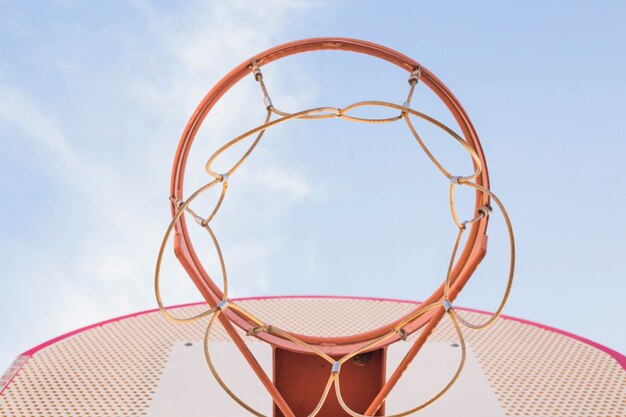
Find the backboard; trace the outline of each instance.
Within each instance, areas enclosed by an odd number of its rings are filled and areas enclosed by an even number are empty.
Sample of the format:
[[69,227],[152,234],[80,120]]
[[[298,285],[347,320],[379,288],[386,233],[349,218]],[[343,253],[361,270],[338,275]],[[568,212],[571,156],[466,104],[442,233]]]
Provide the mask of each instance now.
[[[185,325],[170,324],[157,309],[121,317],[87,327],[49,341],[20,355],[4,376],[0,385],[0,416],[164,416],[181,415],[192,417],[248,415],[215,382],[204,363],[202,341],[208,317]],[[468,353],[465,371],[451,390],[437,402],[417,413],[423,416],[626,416],[626,357],[588,340],[545,326],[510,317],[503,317],[485,331],[465,331]],[[285,328],[299,333],[338,336],[366,331],[414,308],[416,303],[408,301],[362,298],[316,297],[274,297],[236,300],[243,306],[269,322],[281,322]],[[442,321],[385,402],[386,413],[403,410],[425,399],[449,379],[459,358],[459,347],[454,330],[448,321]],[[211,335],[211,348],[215,363],[234,390],[262,412],[272,415],[272,400],[219,324]],[[242,336],[263,367],[271,374],[273,350],[271,346],[241,332]],[[386,350],[388,369],[393,369],[411,344],[410,340],[393,343]],[[191,315],[207,308],[203,302],[173,308],[178,315]],[[459,309],[469,318],[479,320],[489,315],[478,311]],[[354,367],[368,367],[368,358],[362,358]],[[305,375],[299,384],[307,386]]]

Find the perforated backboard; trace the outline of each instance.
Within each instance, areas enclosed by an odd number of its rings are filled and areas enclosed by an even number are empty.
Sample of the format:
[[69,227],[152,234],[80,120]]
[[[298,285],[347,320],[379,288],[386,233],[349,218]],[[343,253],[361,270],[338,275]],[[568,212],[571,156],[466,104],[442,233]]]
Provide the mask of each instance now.
[[[96,324],[49,341],[19,356],[0,383],[0,416],[7,416],[207,416],[248,416],[214,381],[204,361],[202,341],[208,318],[185,325],[170,324],[158,311],[147,311]],[[468,350],[466,369],[456,385],[438,402],[415,415],[428,416],[626,416],[626,357],[582,338],[540,325],[505,316],[486,331],[465,331]],[[258,315],[297,333],[337,336],[367,331],[415,307],[415,303],[405,301],[349,298],[306,297],[240,299],[241,305]],[[449,321],[442,321],[385,404],[387,413],[403,410],[419,403],[442,387],[454,371],[460,354],[455,332]],[[220,326],[212,333],[210,348],[217,366],[228,383],[246,400],[268,415],[272,414],[271,399]],[[247,336],[246,341],[261,364],[271,375],[272,347]],[[410,343],[401,341],[389,346],[387,353],[387,369],[394,369]],[[179,315],[191,315],[205,308],[204,303],[175,307]],[[480,320],[485,313],[464,310],[468,317]]]

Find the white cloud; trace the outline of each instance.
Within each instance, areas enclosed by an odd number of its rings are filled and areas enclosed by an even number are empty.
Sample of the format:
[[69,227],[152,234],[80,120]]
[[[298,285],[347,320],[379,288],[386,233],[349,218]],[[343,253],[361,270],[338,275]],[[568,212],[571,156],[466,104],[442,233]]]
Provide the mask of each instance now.
[[[39,157],[48,160],[48,171],[54,165],[54,170],[75,170],[80,169],[78,160],[70,144],[65,137],[56,121],[47,115],[21,90],[5,83],[0,83],[0,126],[9,126],[19,129],[27,137],[34,141],[34,148],[39,153]],[[7,141],[8,137],[3,139]]]
[[[26,326],[32,331],[16,345],[0,347],[0,369],[18,353],[42,340],[85,324],[154,305],[151,281],[157,249],[168,218],[167,196],[169,171],[176,141],[186,120],[212,82],[240,61],[272,45],[296,15],[310,7],[302,2],[236,2],[191,3],[183,12],[172,14],[160,11],[148,3],[134,3],[147,20],[149,43],[128,42],[121,54],[142,63],[142,69],[119,72],[112,79],[90,78],[103,76],[96,69],[68,60],[66,67],[49,62],[58,71],[67,71],[67,83],[98,85],[117,93],[100,98],[96,93],[83,102],[77,98],[77,110],[47,109],[44,92],[30,91],[27,85],[5,81],[0,86],[0,129],[17,131],[25,141],[13,142],[16,152],[29,154],[18,159],[31,161],[44,182],[61,185],[72,194],[54,196],[58,203],[68,205],[59,218],[45,219],[55,233],[38,242],[21,235],[23,255],[3,261],[4,277],[20,276],[13,289],[5,292],[1,300],[7,310],[23,312],[12,316],[6,330]],[[235,260],[233,274],[244,279],[239,287],[244,292],[266,290],[270,282],[268,261],[281,242],[263,242],[243,239],[228,242],[228,250]],[[292,167],[277,165],[266,171],[263,181],[243,175],[238,181],[245,187],[248,180],[272,197],[270,219],[294,204],[313,195],[314,188],[303,173],[292,174]],[[212,128],[225,132],[244,123],[257,124],[256,116],[221,111],[219,120],[210,122]],[[189,285],[169,298],[172,303],[201,298]],[[76,119],[87,120],[81,127],[94,123],[92,131],[77,131]],[[21,298],[27,293],[34,308],[25,310]],[[12,236],[1,236],[1,247],[10,247]],[[257,93],[246,87],[234,95]],[[272,161],[271,149],[266,149],[263,155]],[[245,269],[249,262],[258,267],[253,271]],[[127,117],[113,120],[122,110]],[[297,104],[298,95],[286,98]],[[218,144],[215,135],[208,147]],[[40,286],[29,287],[45,278]],[[189,162],[207,157],[202,154]]]

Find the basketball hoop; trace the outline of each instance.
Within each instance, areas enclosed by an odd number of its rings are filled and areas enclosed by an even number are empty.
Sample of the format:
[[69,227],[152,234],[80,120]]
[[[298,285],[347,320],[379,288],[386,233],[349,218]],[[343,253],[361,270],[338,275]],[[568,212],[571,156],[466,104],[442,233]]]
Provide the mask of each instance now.
[[[485,158],[477,135],[469,118],[458,101],[442,82],[416,61],[388,48],[364,41],[341,38],[315,38],[288,43],[265,51],[244,62],[229,73],[204,97],[186,126],[177,149],[172,173],[170,198],[172,217],[159,250],[155,274],[155,292],[159,307],[169,320],[183,323],[210,316],[204,340],[206,360],[216,380],[231,397],[252,414],[265,416],[245,403],[224,382],[214,366],[209,347],[210,333],[216,321],[220,322],[272,397],[277,416],[318,415],[333,391],[342,412],[354,417],[380,415],[386,398],[444,315],[449,318],[457,334],[461,351],[459,365],[449,383],[430,399],[393,417],[406,416],[427,407],[443,395],[457,381],[465,362],[466,348],[461,325],[474,329],[483,329],[491,325],[500,315],[508,298],[514,274],[515,252],[513,230],[505,207],[490,189]],[[452,219],[458,230],[445,278],[433,294],[407,314],[377,329],[349,336],[327,337],[294,333],[281,328],[280,323],[269,323],[249,312],[228,297],[228,275],[220,245],[210,225],[222,206],[232,177],[243,165],[267,132],[277,125],[298,119],[318,120],[332,118],[358,123],[403,123],[435,166],[449,181],[449,196]],[[261,69],[272,62],[292,55],[321,50],[333,50],[362,53],[391,63],[407,71],[409,88],[403,104],[374,100],[362,101],[343,107],[317,107],[290,113],[272,103]],[[207,115],[224,94],[246,76],[253,76],[263,92],[266,115],[262,124],[230,140],[208,158],[205,168],[211,180],[185,198],[183,192],[183,182],[188,155],[198,131]],[[496,312],[480,324],[469,322],[455,310],[453,303],[486,254],[488,222],[494,202],[505,221],[510,241],[510,262],[506,288]],[[361,355],[384,350],[389,344],[402,340],[422,329],[399,366],[387,380],[381,382],[380,391],[358,412],[344,400],[344,393],[350,390],[350,378],[341,382],[342,368]],[[167,243],[173,233],[175,254],[209,305],[209,310],[188,318],[172,316],[165,308],[160,293],[161,264]],[[307,365],[303,363],[286,370],[281,355],[315,355],[329,371],[315,408],[308,410],[294,408],[293,394],[277,388],[279,375],[307,372]],[[419,118],[443,131],[463,147],[472,159],[473,171],[461,175],[449,171],[433,154],[418,133],[411,118]],[[211,278],[201,263],[190,238],[185,214],[206,231],[216,250],[223,278],[221,289]],[[457,123],[461,134],[439,121],[411,107],[411,100],[418,84],[423,84],[432,90],[447,108]],[[275,381],[263,371],[235,327],[270,344],[275,348],[274,367]],[[254,140],[237,162],[227,171],[220,173],[213,171],[213,164],[226,150],[250,137]],[[459,218],[455,203],[456,187],[469,187],[475,190],[474,215],[468,219]],[[213,188],[220,189],[219,197],[212,211],[204,217],[191,207],[197,197]],[[390,109],[397,112],[397,116],[384,118],[364,118],[353,115],[355,109],[373,107]],[[461,240],[466,233],[468,239],[461,249]]]

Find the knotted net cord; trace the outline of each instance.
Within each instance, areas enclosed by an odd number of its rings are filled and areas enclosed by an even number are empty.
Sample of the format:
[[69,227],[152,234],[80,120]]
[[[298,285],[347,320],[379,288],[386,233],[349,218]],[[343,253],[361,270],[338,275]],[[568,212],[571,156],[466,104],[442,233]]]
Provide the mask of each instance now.
[[[463,370],[466,358],[466,344],[460,325],[473,329],[483,329],[493,324],[500,315],[508,299],[513,280],[515,261],[515,248],[513,231],[509,217],[503,204],[491,190],[473,181],[481,174],[483,167],[478,154],[463,138],[443,123],[410,107],[413,94],[421,76],[422,68],[417,66],[411,73],[408,80],[410,87],[406,101],[401,105],[383,101],[361,101],[342,108],[334,107],[320,107],[289,113],[276,108],[271,100],[260,69],[254,59],[251,63],[251,72],[263,92],[266,115],[262,124],[232,139],[217,150],[207,161],[204,169],[214,180],[199,188],[184,201],[170,196],[176,211],[164,235],[157,258],[154,281],[156,298],[160,310],[168,320],[177,323],[188,323],[207,316],[211,316],[205,332],[204,341],[205,358],[211,372],[218,383],[231,398],[252,414],[262,417],[266,416],[247,404],[234,393],[221,378],[214,365],[209,348],[210,334],[216,320],[225,309],[232,308],[256,326],[247,333],[251,337],[264,332],[294,343],[327,361],[333,367],[319,401],[308,417],[318,415],[333,385],[339,403],[346,413],[354,417],[365,416],[351,409],[342,398],[340,383],[340,366],[355,356],[369,350],[396,336],[406,340],[408,333],[403,328],[431,310],[443,309],[455,328],[461,349],[461,356],[458,367],[450,381],[434,396],[413,408],[387,417],[403,417],[423,409],[443,396],[455,383]],[[397,323],[390,331],[364,344],[336,360],[318,348],[283,330],[256,317],[228,298],[228,281],[227,270],[219,242],[210,226],[210,222],[217,214],[225,198],[230,178],[252,153],[268,129],[293,119],[317,120],[330,118],[340,118],[347,121],[361,123],[389,123],[404,120],[410,132],[431,161],[450,182],[450,192],[449,196],[452,218],[458,230],[444,282],[443,297],[438,301],[422,306],[410,315]],[[457,185],[473,188],[495,202],[506,224],[510,245],[510,260],[506,288],[498,308],[492,316],[481,324],[475,324],[466,320],[456,312],[449,299],[452,271],[462,237],[467,228],[493,212],[489,204],[478,208],[475,217],[466,221],[459,221],[454,199],[454,192]],[[162,300],[160,288],[161,268],[164,252],[172,232],[184,213],[189,214],[199,226],[207,231],[216,250],[223,278],[223,299],[214,307],[191,317],[177,317],[168,312]],[[411,116],[421,118],[442,130],[454,139],[470,154],[475,166],[474,172],[465,176],[453,176],[438,160],[423,141],[411,121]],[[224,173],[218,173],[212,170],[212,165],[219,156],[231,147],[253,135],[257,136],[238,161]],[[195,199],[208,190],[221,184],[221,190],[219,198],[210,214],[204,219],[189,206]],[[400,111],[397,116],[386,118],[365,118],[348,115],[351,111],[364,107],[382,107]],[[279,116],[272,121],[272,115]]]

